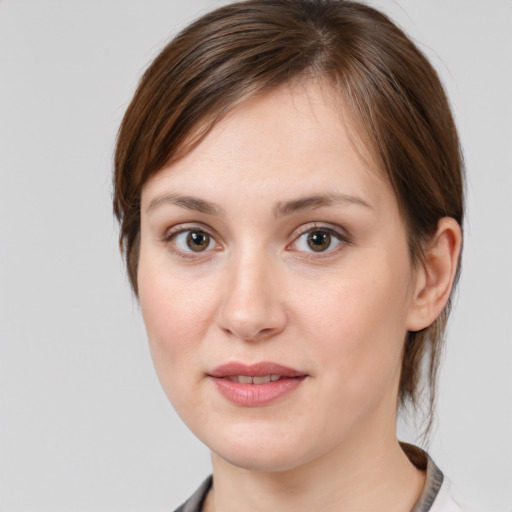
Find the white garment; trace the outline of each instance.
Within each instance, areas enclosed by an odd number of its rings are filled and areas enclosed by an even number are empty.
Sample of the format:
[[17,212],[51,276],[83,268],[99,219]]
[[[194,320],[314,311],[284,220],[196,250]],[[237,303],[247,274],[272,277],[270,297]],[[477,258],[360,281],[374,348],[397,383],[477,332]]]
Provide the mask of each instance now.
[[[437,495],[429,511],[430,512],[483,512],[467,506],[461,501],[457,490],[449,480],[445,477]],[[491,512],[490,510],[485,512]]]
[[[426,480],[424,489],[416,504],[411,512],[494,512],[488,509],[481,510],[465,505],[465,501],[460,498],[458,491],[448,479],[444,477],[442,473],[429,456],[422,450],[414,446],[401,443],[402,447],[413,463],[422,469],[426,471]],[[212,485],[212,476],[209,476],[202,484],[190,499],[174,512],[200,512],[205,498]]]

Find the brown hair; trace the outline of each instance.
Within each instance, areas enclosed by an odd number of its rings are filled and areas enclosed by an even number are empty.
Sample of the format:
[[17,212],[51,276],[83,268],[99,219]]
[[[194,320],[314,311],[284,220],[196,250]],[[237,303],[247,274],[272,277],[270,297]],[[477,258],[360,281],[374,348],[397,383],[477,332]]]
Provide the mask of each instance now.
[[[395,192],[407,229],[412,262],[420,264],[425,242],[433,235],[442,216],[453,217],[462,226],[464,209],[463,186],[463,166],[457,133],[444,90],[433,67],[407,36],[379,11],[357,2],[338,0],[248,0],[227,5],[205,15],[187,27],[167,45],[145,72],[120,127],[115,156],[114,189],[114,211],[121,224],[120,243],[125,256],[131,285],[137,295],[137,267],[139,247],[141,190],[147,179],[168,163],[190,151],[227,112],[248,97],[291,81],[312,77],[324,79],[332,84],[359,128],[359,134],[382,165]],[[436,378],[445,327],[450,307],[449,303],[439,318],[430,327],[418,332],[410,332],[405,343],[399,392],[399,404],[417,406],[421,395],[422,362],[425,368],[431,422],[434,403]]]

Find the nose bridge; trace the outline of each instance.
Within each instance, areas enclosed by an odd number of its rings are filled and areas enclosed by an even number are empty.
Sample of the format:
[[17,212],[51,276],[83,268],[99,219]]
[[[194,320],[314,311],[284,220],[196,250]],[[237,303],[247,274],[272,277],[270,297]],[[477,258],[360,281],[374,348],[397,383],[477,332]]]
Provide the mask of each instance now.
[[282,331],[286,323],[286,311],[280,297],[279,290],[280,273],[279,266],[264,248],[248,247],[233,255],[228,265],[223,301],[219,313],[221,327],[227,332],[241,339],[254,341],[270,337]]

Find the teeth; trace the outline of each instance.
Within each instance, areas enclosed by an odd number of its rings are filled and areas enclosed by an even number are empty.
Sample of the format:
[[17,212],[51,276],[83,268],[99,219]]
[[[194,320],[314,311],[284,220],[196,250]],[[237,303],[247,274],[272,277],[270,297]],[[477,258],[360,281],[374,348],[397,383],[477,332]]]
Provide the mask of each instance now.
[[253,383],[256,384],[262,384],[269,383],[270,381],[271,376],[269,375],[265,375],[267,376],[260,376],[256,377],[256,376],[252,378]]
[[240,375],[238,376],[226,376],[225,378],[230,381],[239,383],[244,384],[255,384],[255,385],[278,381],[281,377],[280,375],[276,375],[254,376],[255,377]]

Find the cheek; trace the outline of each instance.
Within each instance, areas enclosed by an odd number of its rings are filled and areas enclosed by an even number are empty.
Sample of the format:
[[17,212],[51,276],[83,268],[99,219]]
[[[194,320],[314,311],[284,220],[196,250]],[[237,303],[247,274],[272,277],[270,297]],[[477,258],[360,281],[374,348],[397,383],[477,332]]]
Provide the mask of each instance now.
[[202,368],[198,348],[206,336],[213,312],[213,303],[212,288],[205,283],[200,286],[191,286],[190,281],[179,277],[179,273],[169,271],[168,265],[141,253],[138,272],[139,299],[154,365],[161,383],[168,395],[175,394],[173,390],[178,388],[183,376],[187,373],[195,379],[194,370],[198,375]]
[[331,369],[328,386],[342,386],[343,395],[352,404],[373,393],[378,394],[384,392],[391,380],[395,383],[400,370],[403,345],[406,333],[405,322],[408,305],[408,294],[410,270],[407,258],[368,251],[364,258],[358,259],[357,265],[347,264],[340,275],[323,283],[316,292],[307,294],[308,303],[304,308],[301,316],[310,320],[302,325],[316,341],[316,345],[310,348],[315,356],[321,358],[320,367]]
[[208,298],[204,294],[185,292],[187,286],[178,279],[169,277],[166,272],[159,273],[155,265],[148,265],[141,259],[139,266],[138,282],[139,286],[139,299],[154,367],[162,387],[171,403],[180,416],[189,424],[201,410],[199,395],[190,394],[190,389],[201,380],[203,364],[199,356],[198,347],[205,336],[208,313],[205,309]]

